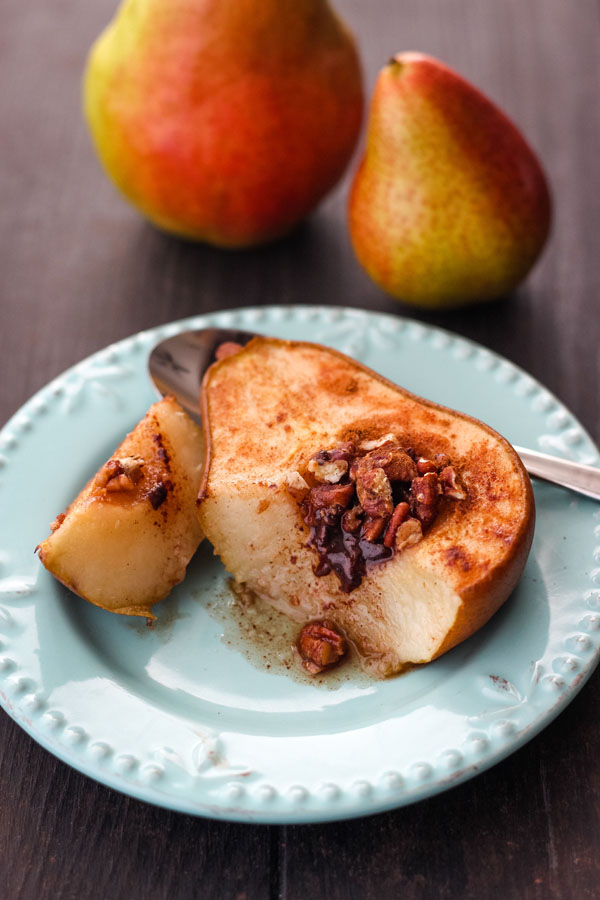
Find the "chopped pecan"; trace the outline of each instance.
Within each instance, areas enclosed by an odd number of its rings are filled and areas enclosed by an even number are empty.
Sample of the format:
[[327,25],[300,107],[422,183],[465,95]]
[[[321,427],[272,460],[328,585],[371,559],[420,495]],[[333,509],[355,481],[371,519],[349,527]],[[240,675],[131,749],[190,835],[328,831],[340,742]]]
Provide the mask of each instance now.
[[125,473],[119,459],[111,459],[97,472],[95,479],[95,485],[102,488],[106,486],[109,481],[116,476]]
[[413,513],[420,521],[425,530],[433,523],[437,513],[440,497],[440,488],[437,473],[428,473],[420,477],[415,478],[411,484],[410,493],[410,502]]
[[312,523],[315,529],[315,537],[321,542],[326,542],[330,536],[330,529],[332,526],[337,527],[340,523],[341,516],[343,513],[343,508],[338,504],[315,510],[312,515],[313,522]]
[[349,472],[351,480],[356,481],[360,471],[376,468],[384,468],[391,460],[390,446],[378,448],[369,452],[362,456],[355,457],[351,464]]
[[393,548],[395,544],[396,533],[401,524],[407,519],[410,513],[409,503],[402,502],[397,504],[394,510],[385,533],[384,542],[384,546]]
[[338,483],[347,472],[351,460],[355,452],[355,445],[351,442],[346,442],[332,449],[321,451],[311,458],[308,464],[308,471],[312,473],[318,481],[332,483]]
[[128,476],[135,485],[142,477],[142,469],[145,461],[140,457],[129,456],[127,457],[123,457],[118,460],[122,466],[124,474]]
[[129,476],[123,473],[110,478],[105,487],[107,492],[122,492],[120,491],[130,492],[134,490],[135,486],[133,482]]
[[378,540],[382,534],[386,526],[387,518],[376,517],[378,518],[368,517],[365,522],[362,535],[366,541],[371,543]]
[[396,445],[388,443],[368,453],[364,456],[356,458],[352,464],[350,471],[351,480],[357,480],[361,471],[376,468],[382,468],[390,481],[401,481],[410,482],[417,474],[417,468],[415,463],[405,450]]
[[105,489],[109,492],[132,491],[137,483],[142,477],[143,458],[128,456],[117,459],[111,459],[100,469],[95,478],[95,485]]
[[423,532],[421,523],[418,519],[410,517],[401,524],[396,532],[395,539],[394,548],[396,552],[400,552],[407,547],[417,543],[423,538]]
[[421,475],[432,472],[437,472],[438,467],[436,463],[430,459],[422,457],[417,460],[416,466],[418,474]]
[[356,481],[360,472],[364,472],[370,469],[377,468],[382,468],[391,461],[391,454],[385,449],[379,449],[366,454],[361,457],[357,457],[352,461],[349,472],[350,480]]
[[284,480],[290,493],[298,500],[304,499],[309,490],[309,486],[305,480],[298,471],[297,471],[287,473]]
[[314,622],[303,627],[298,640],[298,648],[302,661],[303,667],[311,674],[317,674],[338,662],[346,651],[346,643],[343,637],[326,622],[320,623]]
[[348,507],[354,495],[354,484],[324,484],[313,488],[309,492],[308,499],[313,508],[318,509],[339,505],[344,508]]
[[342,485],[334,485],[325,484],[313,487],[301,502],[300,506],[305,523],[311,527],[317,529],[318,541],[325,540],[328,533],[327,526],[339,525],[340,518],[343,512],[350,504],[354,496],[354,485],[350,484]]
[[395,447],[390,450],[391,457],[388,463],[383,466],[385,472],[390,481],[401,481],[406,482],[411,481],[417,474],[417,467],[415,463],[405,450]]
[[356,454],[356,449],[355,444],[351,441],[347,441],[328,451],[325,451],[328,453],[331,460],[344,460],[349,463]]
[[350,479],[354,482],[356,481],[357,475],[361,467],[362,459],[357,457],[351,464],[349,470],[349,475]]
[[364,469],[360,468],[357,473],[356,489],[359,502],[367,516],[374,518],[389,518],[393,511],[392,489],[389,479],[382,468]]
[[327,450],[322,452],[308,462],[308,471],[312,473],[316,480],[333,484],[338,483],[348,470],[348,463],[345,459],[334,460],[327,458],[322,458],[328,456]]
[[456,500],[462,500],[466,498],[467,494],[460,482],[457,474],[453,467],[447,466],[441,470],[439,477],[441,488],[444,496]]
[[356,505],[349,509],[342,515],[341,526],[345,532],[354,534],[360,529],[363,517],[364,517],[364,511],[360,505]]
[[317,552],[318,560],[313,571],[319,576],[335,573],[345,594],[359,586],[369,567],[418,542],[436,518],[442,495],[459,500],[467,496],[446,454],[437,454],[432,458],[421,456],[412,448],[401,447],[395,435],[387,434],[372,441],[364,440],[357,449],[353,442],[316,453],[310,460],[308,469],[319,483],[310,490],[300,475],[298,486],[306,486],[296,494],[304,521],[311,528],[307,544]]
[[418,519],[410,517],[410,509],[408,503],[402,502],[397,505],[387,528],[384,539],[384,545],[398,552],[413,544],[417,543],[421,539],[423,535],[421,523]]

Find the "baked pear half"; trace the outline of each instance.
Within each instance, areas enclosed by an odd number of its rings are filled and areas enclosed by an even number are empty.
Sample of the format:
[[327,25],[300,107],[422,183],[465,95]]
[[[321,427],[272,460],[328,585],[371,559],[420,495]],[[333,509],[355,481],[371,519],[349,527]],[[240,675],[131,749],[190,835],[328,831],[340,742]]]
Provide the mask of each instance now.
[[409,664],[430,662],[474,633],[487,622],[514,589],[526,562],[534,530],[534,501],[529,477],[512,446],[490,427],[468,416],[415,396],[337,351],[313,344],[260,337],[208,369],[201,387],[206,458],[198,504],[201,528],[237,583],[306,626],[299,642],[308,671],[320,671],[341,654],[335,645],[337,633],[355,644],[365,666],[378,676],[391,675]]
[[184,576],[187,565],[203,536],[196,512],[196,500],[200,483],[203,458],[202,431],[171,396],[152,406],[145,417],[124,440],[107,463],[98,471],[64,513],[53,522],[51,535],[37,547],[40,560],[52,574],[74,592],[94,604],[112,612],[154,618],[152,606],[165,597]]

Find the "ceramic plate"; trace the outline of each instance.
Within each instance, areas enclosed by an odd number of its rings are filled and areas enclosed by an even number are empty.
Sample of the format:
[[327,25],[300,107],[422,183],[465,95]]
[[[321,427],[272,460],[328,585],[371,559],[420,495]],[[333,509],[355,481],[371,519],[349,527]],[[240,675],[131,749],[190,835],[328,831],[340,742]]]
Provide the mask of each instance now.
[[193,814],[249,822],[312,822],[367,814],[407,804],[443,790],[498,762],[532,737],[564,708],[594,669],[600,646],[600,511],[597,503],[536,482],[537,525],[532,553],[518,589],[491,622],[475,636],[434,663],[381,683],[350,677],[326,689],[259,666],[226,639],[228,624],[214,614],[224,598],[226,574],[206,543],[201,545],[185,580],[157,610],[160,621],[152,631],[141,621],[107,614],[69,593],[44,570],[32,550],[48,533],[50,522],[69,502],[155,399],[145,371],[148,352],[156,342],[181,330],[216,325],[254,330],[277,336],[319,341],[340,349],[416,393],[483,419],[515,443],[598,465],[598,451],[577,421],[549,392],[506,360],[460,337],[401,318],[338,308],[274,307],[216,313],[149,330],[99,352],[63,374],[34,396],[0,432],[0,700],[6,711],[39,743],[76,769],[109,786],[146,801]]

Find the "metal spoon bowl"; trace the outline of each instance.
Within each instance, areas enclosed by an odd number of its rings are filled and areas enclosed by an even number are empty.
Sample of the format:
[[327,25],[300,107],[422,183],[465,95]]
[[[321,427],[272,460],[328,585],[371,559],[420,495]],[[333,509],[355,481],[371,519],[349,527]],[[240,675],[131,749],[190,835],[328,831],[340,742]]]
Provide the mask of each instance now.
[[[216,359],[216,352],[219,346],[230,341],[244,346],[257,334],[232,329],[208,328],[184,332],[162,341],[151,351],[148,362],[150,377],[160,395],[173,395],[195,421],[201,423],[200,400],[200,387],[205,372]],[[570,461],[531,450],[514,446],[530,476],[532,476],[555,484],[600,501],[600,468]]]

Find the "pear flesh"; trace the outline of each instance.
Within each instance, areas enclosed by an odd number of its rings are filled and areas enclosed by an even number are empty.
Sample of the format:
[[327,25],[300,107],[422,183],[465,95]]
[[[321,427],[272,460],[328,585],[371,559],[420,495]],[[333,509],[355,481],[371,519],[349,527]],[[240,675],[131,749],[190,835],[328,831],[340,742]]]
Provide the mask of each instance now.
[[[257,338],[236,354],[213,365],[204,378],[202,397],[207,455],[199,501],[200,522],[209,541],[237,582],[300,623],[325,620],[345,634],[357,647],[365,665],[377,676],[387,676],[412,663],[426,663],[453,647],[484,625],[514,589],[525,564],[533,535],[534,509],[530,480],[513,448],[496,432],[475,419],[414,396],[338,352],[314,344]],[[462,500],[442,501],[437,518],[420,541],[369,567],[359,586],[345,593],[336,574],[315,575],[317,557],[298,502],[315,453],[349,441],[376,441],[390,434],[422,456],[448,455],[459,473],[467,495]]]
[[165,597],[184,576],[187,565],[203,536],[196,513],[196,499],[201,478],[203,451],[201,431],[171,396],[152,406],[145,417],[123,441],[111,458],[88,483],[65,512],[54,521],[52,534],[38,546],[39,559],[52,574],[74,592],[94,604],[112,612],[154,618],[152,606]]

